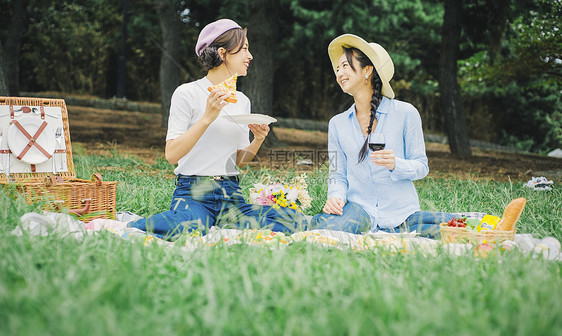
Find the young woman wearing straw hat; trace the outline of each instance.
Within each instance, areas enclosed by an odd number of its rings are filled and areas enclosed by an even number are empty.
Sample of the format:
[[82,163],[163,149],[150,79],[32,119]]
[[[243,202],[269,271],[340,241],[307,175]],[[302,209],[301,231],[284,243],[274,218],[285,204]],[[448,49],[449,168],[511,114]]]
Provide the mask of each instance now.
[[[337,81],[343,91],[353,96],[354,104],[346,111],[335,116],[330,120],[328,150],[330,157],[330,174],[328,186],[328,197],[322,213],[313,217],[310,227],[340,230],[356,233],[372,230],[381,230],[389,232],[418,230],[429,237],[439,233],[439,223],[452,218],[452,214],[420,211],[419,201],[413,181],[425,177],[429,171],[423,136],[421,118],[415,107],[408,103],[394,99],[395,95],[389,83],[394,73],[394,65],[387,51],[379,44],[369,43],[356,35],[345,34],[336,38],[329,44],[328,51]],[[385,140],[378,141],[380,147],[384,142],[384,149],[373,151],[368,148],[369,140],[380,137]]]
[[[267,206],[246,204],[239,186],[237,166],[242,167],[252,160],[269,132],[268,124],[251,124],[247,126],[231,122],[229,116],[250,114],[250,101],[243,93],[237,92],[237,103],[230,103],[225,100],[231,95],[216,89],[209,93],[208,88],[220,83],[234,75],[245,76],[252,58],[245,32],[234,20],[221,19],[204,27],[199,36],[195,50],[200,62],[208,74],[204,78],[178,86],[172,97],[165,153],[168,161],[178,165],[174,172],[177,176],[176,187],[169,211],[131,222],[127,226],[153,232],[160,237],[169,237],[188,230],[199,229],[204,231],[214,224],[231,223],[240,228],[257,228],[268,227],[275,231],[293,231],[307,219],[296,210],[285,208],[277,209]],[[254,134],[254,140],[249,143],[249,130]]]

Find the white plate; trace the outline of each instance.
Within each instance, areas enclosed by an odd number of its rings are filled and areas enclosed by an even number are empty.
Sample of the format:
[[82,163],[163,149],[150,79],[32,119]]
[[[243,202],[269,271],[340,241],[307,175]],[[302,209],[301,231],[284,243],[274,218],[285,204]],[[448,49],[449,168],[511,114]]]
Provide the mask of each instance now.
[[246,125],[251,124],[269,124],[278,120],[268,115],[258,114],[245,114],[243,115],[224,115],[223,117],[230,121],[240,124]]
[[[8,130],[7,140],[8,146],[14,156],[19,156],[29,142],[29,140],[13,123]],[[36,141],[45,151],[51,155],[55,152],[55,131],[48,125],[47,125]],[[18,121],[27,132],[33,137],[44,121],[37,117],[30,116],[19,119]],[[38,164],[47,161],[48,159],[37,147],[32,146],[23,157],[21,161],[31,164]]]

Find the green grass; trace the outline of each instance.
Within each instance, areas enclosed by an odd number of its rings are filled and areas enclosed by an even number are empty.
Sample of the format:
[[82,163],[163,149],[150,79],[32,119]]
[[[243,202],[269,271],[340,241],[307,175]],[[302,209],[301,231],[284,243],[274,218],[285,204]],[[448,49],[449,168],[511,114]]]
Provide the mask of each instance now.
[[[0,196],[0,236],[0,335],[129,335],[232,335],[247,334],[270,335],[364,335],[368,334],[427,335],[554,335],[562,333],[562,283],[560,263],[536,259],[517,253],[494,255],[481,259],[468,256],[454,257],[442,252],[434,257],[425,257],[420,254],[391,256],[371,251],[357,252],[322,248],[304,243],[297,243],[283,249],[270,250],[246,245],[206,248],[188,253],[179,246],[168,248],[123,240],[108,232],[78,241],[72,238],[13,236],[9,233],[17,224],[20,216],[29,211],[38,211],[38,206],[12,199],[5,190]],[[522,181],[510,183],[467,180],[427,178],[416,183],[423,210],[488,212],[499,216],[511,198],[527,197],[528,203],[518,226],[519,232],[531,233],[536,237],[551,235],[561,240],[562,192],[559,187],[550,192],[535,192],[522,187]],[[172,166],[161,160],[150,166],[137,159],[116,154],[111,157],[80,156],[75,158],[78,178],[88,178],[92,172],[101,172],[106,180],[118,181],[118,210],[129,210],[145,215],[168,209],[173,186]],[[308,213],[320,211],[326,191],[324,169],[309,176],[309,191],[316,200]],[[242,187],[247,188],[272,171],[252,170],[241,180]],[[295,172],[285,172],[290,178]]]

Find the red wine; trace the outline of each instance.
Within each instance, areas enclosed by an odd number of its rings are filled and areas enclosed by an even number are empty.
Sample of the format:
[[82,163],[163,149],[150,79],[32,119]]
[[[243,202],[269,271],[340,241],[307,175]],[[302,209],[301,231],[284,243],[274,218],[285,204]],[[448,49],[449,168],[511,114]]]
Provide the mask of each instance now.
[[375,151],[382,150],[385,148],[385,143],[369,143],[368,145],[371,151]]

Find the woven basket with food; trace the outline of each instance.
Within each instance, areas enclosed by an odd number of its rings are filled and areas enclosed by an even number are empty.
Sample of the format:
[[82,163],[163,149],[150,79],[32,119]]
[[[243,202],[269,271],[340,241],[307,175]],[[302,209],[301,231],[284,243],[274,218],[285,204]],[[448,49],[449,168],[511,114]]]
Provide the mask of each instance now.
[[526,198],[520,198],[512,200],[505,210],[501,218],[490,215],[484,215],[481,219],[477,218],[454,218],[445,223],[440,223],[441,243],[469,243],[476,244],[500,242],[507,240],[513,240],[517,231],[515,227],[524,208],[526,203]]

